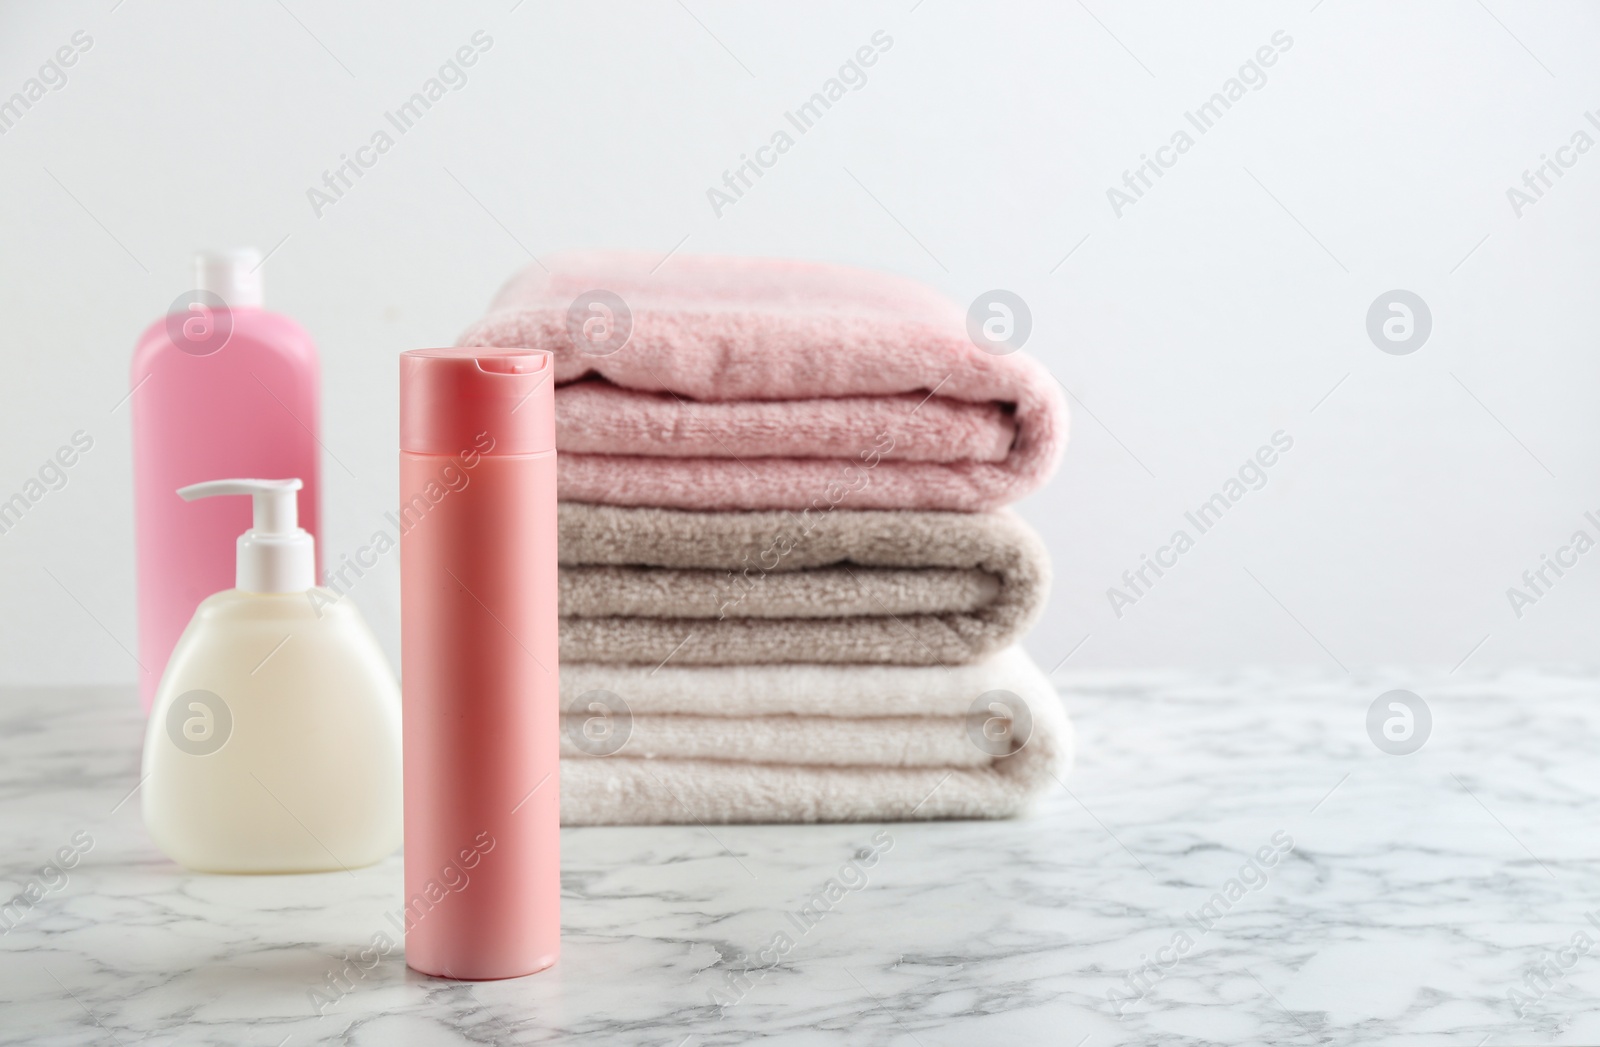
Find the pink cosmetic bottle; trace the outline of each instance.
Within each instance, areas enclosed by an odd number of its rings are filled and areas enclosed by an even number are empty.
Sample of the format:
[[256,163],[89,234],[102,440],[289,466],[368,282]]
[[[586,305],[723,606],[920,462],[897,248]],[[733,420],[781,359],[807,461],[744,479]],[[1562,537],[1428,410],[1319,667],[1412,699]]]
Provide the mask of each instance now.
[[453,348],[402,353],[400,380],[400,492],[406,962],[422,974],[459,979],[499,979],[529,974],[554,964],[559,946],[558,648],[556,475],[552,354],[528,349]]
[[261,256],[253,250],[202,253],[196,257],[197,289],[179,299],[172,313],[149,326],[136,345],[130,374],[136,538],[141,704],[147,714],[170,655],[202,599],[235,585],[234,540],[252,526],[248,499],[213,499],[190,505],[177,495],[178,488],[220,477],[300,477],[303,481],[297,504],[300,525],[315,538],[319,569],[323,545],[320,532],[319,361],[312,340],[294,320],[262,310]]

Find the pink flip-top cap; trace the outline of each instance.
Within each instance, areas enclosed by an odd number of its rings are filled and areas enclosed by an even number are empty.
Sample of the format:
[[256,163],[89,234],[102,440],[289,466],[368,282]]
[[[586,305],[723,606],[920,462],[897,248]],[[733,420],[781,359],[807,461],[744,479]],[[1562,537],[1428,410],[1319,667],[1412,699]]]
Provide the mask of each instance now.
[[[455,455],[472,448],[494,455],[534,454],[555,450],[553,355],[547,351],[523,348],[457,347],[406,351],[400,356],[400,450],[424,454]],[[492,450],[483,451],[484,435],[492,440]]]

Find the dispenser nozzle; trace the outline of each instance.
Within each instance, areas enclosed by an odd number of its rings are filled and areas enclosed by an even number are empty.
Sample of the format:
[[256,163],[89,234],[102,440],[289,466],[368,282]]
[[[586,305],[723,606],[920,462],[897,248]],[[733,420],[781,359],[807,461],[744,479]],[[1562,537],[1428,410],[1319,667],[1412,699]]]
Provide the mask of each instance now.
[[251,495],[253,500],[253,526],[237,540],[236,587],[243,591],[265,593],[306,591],[315,585],[314,539],[298,526],[297,493],[303,485],[299,478],[284,479],[225,479],[192,484],[176,490],[187,501],[221,495]]

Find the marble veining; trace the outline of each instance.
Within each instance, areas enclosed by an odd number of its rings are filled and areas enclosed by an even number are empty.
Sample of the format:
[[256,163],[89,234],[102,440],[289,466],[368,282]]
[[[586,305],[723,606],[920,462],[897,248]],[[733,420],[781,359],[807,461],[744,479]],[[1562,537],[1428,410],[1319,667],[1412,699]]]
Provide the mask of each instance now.
[[[36,904],[0,910],[0,1044],[544,1044],[570,1039],[623,1044],[1066,1044],[1342,1043],[1455,1045],[1600,1042],[1600,833],[1600,676],[1532,670],[1490,678],[1338,676],[1253,672],[1228,677],[1077,675],[1063,691],[1080,736],[1079,766],[1027,819],[1002,823],[564,829],[563,958],[553,971],[513,982],[454,984],[409,973],[389,913],[401,895],[399,856],[367,869],[306,877],[192,876],[162,858],[143,833],[136,794],[141,726],[132,693],[119,689],[7,690],[0,699],[7,758],[0,770],[0,899],[33,890]],[[1421,694],[1434,716],[1429,741],[1411,756],[1388,756],[1367,737],[1367,705],[1392,686]]]

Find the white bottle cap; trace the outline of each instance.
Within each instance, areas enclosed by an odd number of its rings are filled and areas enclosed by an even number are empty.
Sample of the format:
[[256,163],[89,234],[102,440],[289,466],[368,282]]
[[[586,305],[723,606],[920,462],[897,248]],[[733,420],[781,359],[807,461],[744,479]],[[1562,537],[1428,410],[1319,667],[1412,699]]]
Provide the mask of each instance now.
[[200,252],[195,257],[196,288],[219,296],[230,308],[261,307],[263,303],[261,265],[263,260],[258,250],[248,248]]
[[302,488],[302,480],[295,478],[278,480],[254,479],[230,479],[198,483],[178,489],[177,493],[187,501],[218,495],[252,495],[253,499],[253,527],[238,538],[237,545],[236,586],[241,591],[256,593],[286,593],[307,591],[315,586],[314,538],[297,524],[297,493]]

